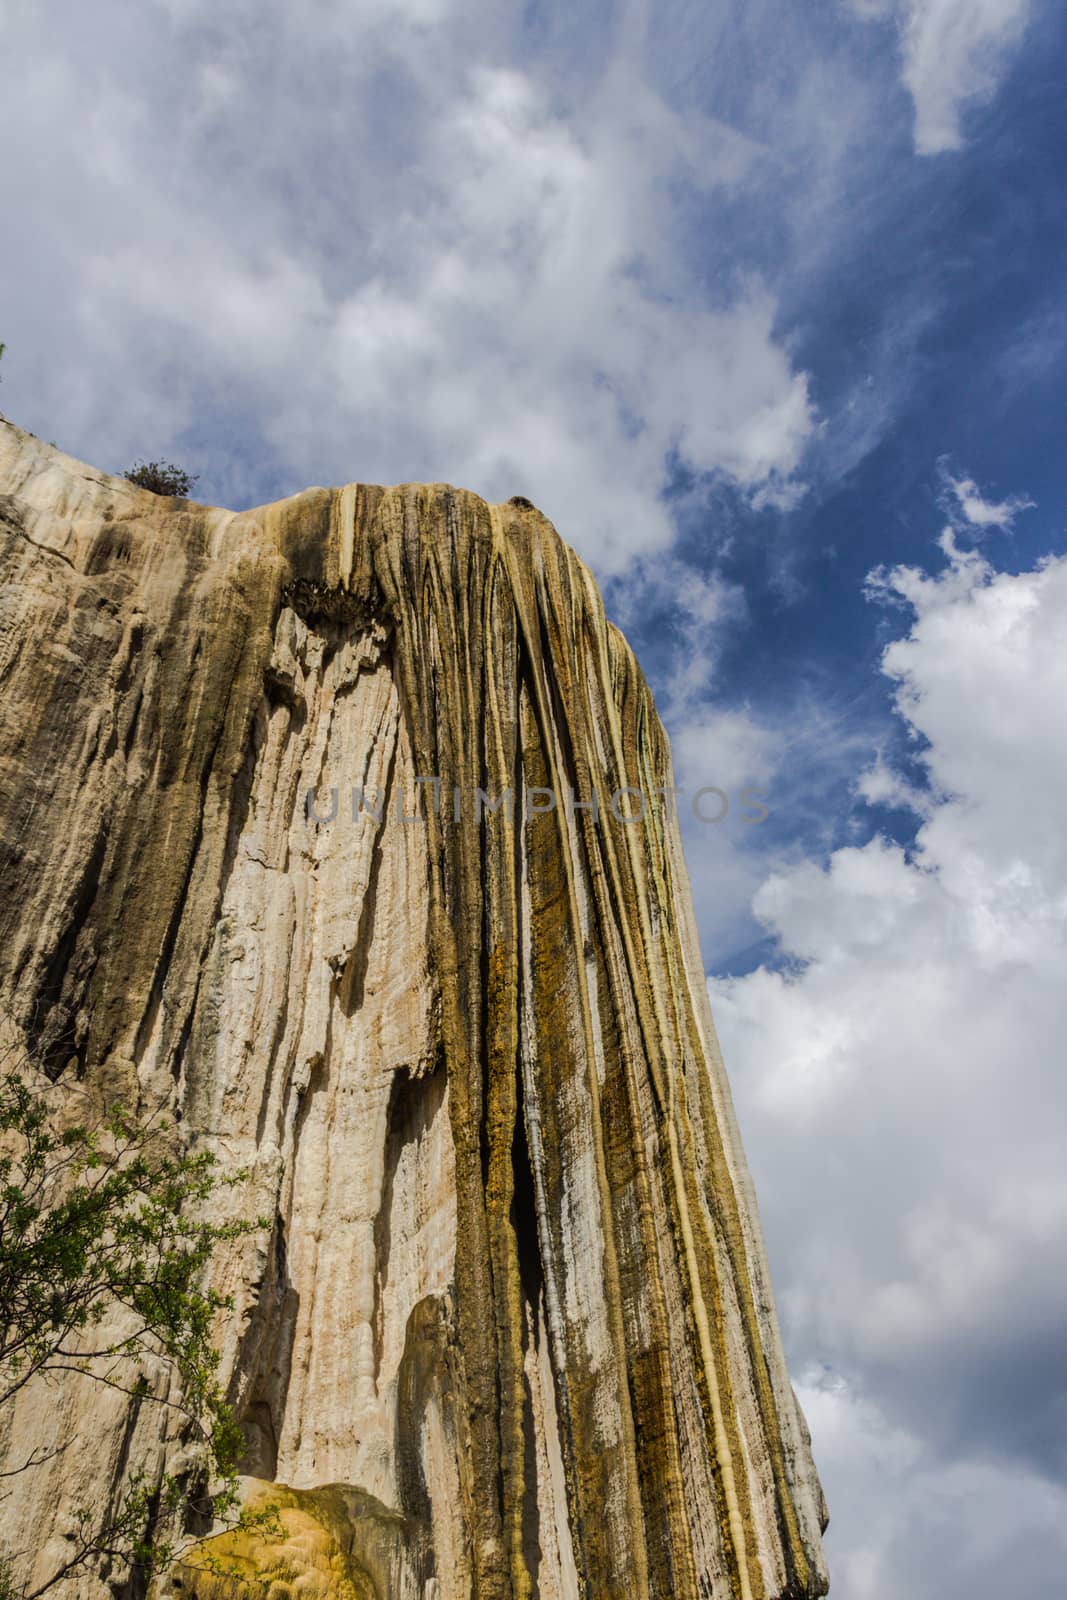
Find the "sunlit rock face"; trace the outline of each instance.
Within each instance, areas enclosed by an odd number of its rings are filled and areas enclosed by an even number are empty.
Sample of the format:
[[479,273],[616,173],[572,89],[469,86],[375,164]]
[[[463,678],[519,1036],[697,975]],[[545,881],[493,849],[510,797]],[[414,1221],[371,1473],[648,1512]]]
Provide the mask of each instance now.
[[[445,485],[316,489],[240,515],[158,497],[88,468],[0,424],[0,993],[8,1034],[25,1039],[53,1076],[98,1098],[171,1108],[187,1140],[250,1173],[222,1202],[265,1224],[217,1259],[216,1282],[235,1304],[219,1335],[230,1394],[245,1429],[248,1498],[281,1504],[282,1535],[216,1535],[230,1573],[279,1572],[269,1595],[397,1600],[612,1600],[633,1597],[798,1598],[824,1594],[822,1497],[783,1362],[758,1222],[710,1015],[670,788],[670,752],[645,681],[584,566],[528,502],[493,505]],[[8,1457],[34,1442],[74,1441],[49,1464],[13,1480],[3,1514],[38,1583],[59,1563],[71,1504],[102,1501],[122,1468],[171,1469],[182,1448],[169,1413],[73,1379],[42,1404],[29,1390],[5,1424]],[[159,1594],[217,1600],[253,1591],[190,1560],[157,1585]],[[80,1576],[68,1596],[115,1593]]]

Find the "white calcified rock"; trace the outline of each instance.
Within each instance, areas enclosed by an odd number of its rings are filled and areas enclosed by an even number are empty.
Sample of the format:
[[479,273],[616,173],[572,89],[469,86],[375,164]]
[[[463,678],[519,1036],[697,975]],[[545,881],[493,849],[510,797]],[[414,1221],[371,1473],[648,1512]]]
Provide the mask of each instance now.
[[[230,1395],[246,1430],[249,1498],[280,1500],[284,1540],[224,1535],[213,1546],[250,1576],[284,1554],[299,1576],[269,1594],[415,1600],[810,1597],[826,1592],[819,1537],[824,1514],[805,1429],[785,1373],[756,1213],[707,1003],[677,825],[656,790],[670,786],[669,750],[644,681],[583,566],[527,503],[493,506],[444,485],[316,490],[241,515],[163,499],[91,470],[0,423],[0,1000],[5,1028],[63,1081],[95,1097],[172,1107],[188,1140],[249,1171],[226,1201],[266,1226],[220,1253],[214,1279],[235,1305],[219,1334]],[[172,1471],[181,1448],[168,1414],[74,1378],[42,1399],[31,1385],[1,1423],[10,1460],[30,1444],[67,1444],[61,1456],[12,1482],[3,1531],[33,1585],[59,1566],[72,1507],[102,1501],[123,1465]],[[208,1600],[246,1591],[188,1561],[159,1590]],[[645,796],[645,820],[617,822],[608,798],[626,786]],[[80,1576],[66,1594],[105,1597],[109,1584]],[[601,814],[568,806],[598,793]]]

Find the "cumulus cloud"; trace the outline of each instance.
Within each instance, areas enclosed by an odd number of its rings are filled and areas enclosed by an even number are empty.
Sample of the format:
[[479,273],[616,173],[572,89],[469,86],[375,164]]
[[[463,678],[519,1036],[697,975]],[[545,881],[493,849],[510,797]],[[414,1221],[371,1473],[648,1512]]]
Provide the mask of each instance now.
[[894,17],[901,33],[902,78],[912,97],[915,110],[914,142],[918,154],[931,155],[959,149],[964,144],[961,121],[964,108],[991,98],[1031,13],[1030,0],[849,0],[853,10],[866,18]]
[[194,444],[202,491],[239,499],[319,480],[449,478],[498,499],[519,491],[536,499],[604,573],[622,570],[637,552],[670,545],[674,528],[660,497],[671,469],[727,478],[751,497],[789,504],[816,418],[807,380],[776,331],[777,298],[755,265],[706,293],[683,240],[694,207],[735,192],[759,153],[752,141],[691,108],[683,117],[645,77],[636,45],[609,48],[602,73],[573,98],[521,61],[508,26],[488,4],[383,0],[370,7],[322,0],[311,20],[278,3],[218,9],[194,0],[126,9],[107,3],[93,12],[17,10],[6,21],[9,53],[33,64],[9,83],[0,116],[28,157],[6,180],[14,299],[40,370],[19,380],[50,435],[105,464]]
[[1055,709],[1067,702],[1067,559],[1050,559],[1021,574],[1004,573],[947,537],[939,574],[905,566],[877,576],[875,588],[910,609],[911,628],[887,648],[883,662],[927,782],[920,791],[882,765],[866,774],[868,798],[915,806],[920,824],[911,850],[881,838],[777,871],[757,891],[754,910],[779,947],[777,965],[710,986],[767,1228],[787,1340],[797,1369],[808,1367],[806,1395],[832,1507],[831,1558],[850,1600],[907,1593],[914,1600],[955,1592],[1036,1600],[1067,1555],[1063,1490],[1067,1393],[1061,1357],[1067,1298],[1061,1258],[1067,1219],[1067,1088],[1061,1070],[1067,1024],[1067,849],[1062,822],[1067,756]]
[[[849,1600],[899,1600],[920,1596],[1012,1596],[1012,1600],[1033,1600],[1048,1593],[1049,1574],[1061,1569],[1064,1552],[1063,1526],[1067,1523],[1067,1491],[1024,1466],[992,1460],[942,1461],[916,1433],[891,1423],[877,1405],[841,1377],[812,1368],[796,1387],[816,1439],[822,1476],[831,1484],[831,1545],[837,1545],[832,1572],[832,1592]],[[843,1549],[835,1537],[839,1525],[852,1535]]]
[[[300,11],[272,1],[149,0],[133,12],[107,0],[89,9],[61,0],[51,7],[8,6],[0,20],[6,55],[25,64],[5,88],[0,125],[22,154],[0,174],[6,229],[5,403],[14,417],[100,465],[122,468],[136,455],[188,457],[205,497],[245,505],[319,480],[449,478],[496,497],[528,493],[606,576],[627,570],[641,551],[670,549],[678,526],[662,492],[684,476],[700,494],[723,480],[753,509],[789,514],[811,485],[849,470],[883,433],[908,382],[908,354],[930,309],[893,307],[892,336],[866,356],[875,374],[820,414],[796,325],[855,226],[855,193],[879,194],[893,68],[845,31],[776,0],[734,1],[696,16],[690,5],[639,0],[578,17],[553,6],[513,11],[476,0],[319,0]],[[956,27],[941,27],[952,61],[977,62],[1010,36],[977,0]],[[972,67],[949,73],[961,95]]]

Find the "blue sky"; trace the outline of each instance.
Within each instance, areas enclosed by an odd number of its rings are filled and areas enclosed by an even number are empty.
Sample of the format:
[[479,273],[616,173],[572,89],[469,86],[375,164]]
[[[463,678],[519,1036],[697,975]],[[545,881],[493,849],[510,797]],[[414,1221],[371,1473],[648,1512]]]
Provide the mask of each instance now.
[[[199,472],[202,499],[240,508],[320,483],[446,478],[495,498],[528,494],[590,562],[652,681],[685,786],[720,785],[733,807],[718,828],[681,813],[709,983],[765,1224],[785,1338],[831,1504],[831,1591],[845,1600],[1037,1600],[1062,1589],[1067,1547],[1064,1375],[1067,1095],[1060,1070],[1065,1027],[1067,592],[1065,541],[1067,11],[1055,0],[762,0],[494,7],[485,0],[243,0],[16,4],[0,14],[5,81],[2,274],[3,408],[12,419],[101,468],[162,455]],[[768,790],[769,820],[747,828],[736,797],[750,783]]]

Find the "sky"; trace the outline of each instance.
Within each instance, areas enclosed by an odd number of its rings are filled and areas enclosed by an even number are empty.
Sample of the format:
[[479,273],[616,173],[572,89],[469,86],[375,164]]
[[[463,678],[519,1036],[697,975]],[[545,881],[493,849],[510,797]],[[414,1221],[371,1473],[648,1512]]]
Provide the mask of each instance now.
[[[709,985],[762,1213],[787,1350],[832,1511],[827,1543],[835,1600],[1038,1600],[1063,1591],[1067,1551],[1067,1089],[1064,1082],[1067,744],[1066,198],[1067,10],[1056,0],[720,0],[499,6],[476,0],[142,0],[141,5],[5,2],[0,17],[4,61],[0,406],[12,420],[109,471],[161,456],[199,474],[199,499],[242,508],[319,483],[448,479],[495,499],[527,494],[590,563],[644,666],[672,737],[683,825]],[[719,824],[693,816],[698,789],[721,789],[729,808]]]

